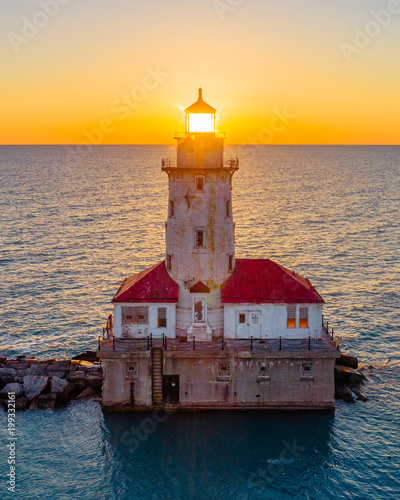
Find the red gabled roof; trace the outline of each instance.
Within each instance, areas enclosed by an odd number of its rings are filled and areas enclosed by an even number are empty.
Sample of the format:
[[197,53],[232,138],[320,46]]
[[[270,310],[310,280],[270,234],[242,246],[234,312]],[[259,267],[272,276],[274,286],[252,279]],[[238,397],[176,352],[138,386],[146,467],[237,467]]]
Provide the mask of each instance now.
[[178,298],[179,286],[168,274],[165,267],[165,260],[145,270],[125,279],[111,302],[130,302],[134,303],[143,302],[177,302]]
[[234,272],[223,285],[221,290],[223,303],[324,303],[323,299],[314,288],[309,280],[291,271],[268,259],[236,259]]
[[199,281],[190,288],[190,293],[210,293],[210,288],[206,285],[203,282]]

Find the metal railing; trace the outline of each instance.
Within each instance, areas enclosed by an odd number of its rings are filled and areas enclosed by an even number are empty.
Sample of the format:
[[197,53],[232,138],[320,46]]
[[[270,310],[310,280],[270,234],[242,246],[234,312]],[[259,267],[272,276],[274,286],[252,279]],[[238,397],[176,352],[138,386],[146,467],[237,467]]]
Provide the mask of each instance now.
[[[230,169],[232,168],[237,169],[239,166],[239,158],[237,157],[221,161],[216,160],[202,159],[183,159],[179,161],[180,166],[190,168],[223,168]],[[173,157],[174,158],[162,158],[161,163],[162,169],[166,169],[177,168],[178,163],[177,158]]]

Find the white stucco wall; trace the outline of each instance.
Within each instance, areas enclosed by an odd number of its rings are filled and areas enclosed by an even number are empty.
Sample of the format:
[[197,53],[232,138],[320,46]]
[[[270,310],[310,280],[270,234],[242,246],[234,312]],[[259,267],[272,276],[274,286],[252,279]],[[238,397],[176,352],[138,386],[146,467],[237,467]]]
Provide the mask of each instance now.
[[[175,338],[176,308],[176,303],[118,303],[114,305],[113,329],[115,337],[119,338],[123,337],[128,338],[133,338],[146,337],[151,334],[155,337],[161,337],[163,333],[166,337]],[[149,307],[148,321],[148,325],[131,325],[127,328],[123,329],[122,324],[122,307]],[[158,313],[157,309],[160,307],[166,307],[167,327],[158,327]]]
[[[295,339],[306,338],[321,338],[322,332],[322,306],[318,304],[296,304],[296,328],[287,328],[287,313],[286,304],[224,304],[224,335],[228,338],[248,338],[252,336],[256,338],[278,338],[278,337]],[[299,328],[299,307],[308,307],[308,328]],[[246,313],[246,320],[245,324],[239,324],[239,313]],[[258,315],[258,324],[252,324],[252,313]]]

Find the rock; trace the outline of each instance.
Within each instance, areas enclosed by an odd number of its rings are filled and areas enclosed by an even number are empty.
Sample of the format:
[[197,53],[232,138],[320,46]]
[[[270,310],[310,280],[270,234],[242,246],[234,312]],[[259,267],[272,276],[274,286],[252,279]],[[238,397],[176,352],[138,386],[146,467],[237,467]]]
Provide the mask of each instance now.
[[76,382],[85,381],[86,375],[84,371],[73,371],[75,372],[70,372],[66,377],[68,381],[76,383]]
[[354,369],[339,365],[335,365],[334,369],[335,375],[335,385],[343,385],[350,384],[357,387],[358,384],[362,384],[365,380],[369,380],[361,372]]
[[336,359],[335,365],[336,364],[337,365],[349,367],[354,369],[358,369],[358,361],[357,357],[348,355],[342,353],[340,358]]
[[350,403],[354,403],[356,401],[355,400],[349,387],[345,386],[340,386],[335,388],[335,396],[337,399],[341,399],[345,401]]
[[44,377],[40,375],[28,375],[24,377],[24,388],[26,397],[30,400],[32,400],[36,397],[39,396],[46,387],[48,382],[48,377]]
[[61,371],[49,372],[45,371],[44,373],[43,371],[43,376],[54,377],[65,378],[65,375],[69,372]]
[[69,371],[68,367],[64,365],[56,365],[52,364],[52,365],[47,366],[45,370],[47,372],[56,372],[65,371]]
[[42,375],[45,369],[45,365],[41,363],[32,363],[30,367],[26,370],[26,375]]
[[94,351],[85,351],[85,352],[78,354],[78,355],[73,357],[72,360],[83,360],[92,362],[97,361],[99,361],[99,359]]
[[87,388],[81,392],[76,398],[78,400],[94,397],[97,395],[95,391],[94,390],[90,388]]
[[21,355],[17,355],[16,359],[19,360],[21,360],[27,358],[27,355],[25,354],[19,354]]
[[50,387],[50,391],[51,393],[62,394],[66,396],[71,392],[71,387],[68,381],[64,379],[55,376],[51,378]]
[[0,357],[0,362],[1,364],[5,364],[7,362],[7,358],[5,357]]
[[6,398],[9,392],[11,392],[15,393],[15,397],[18,398],[22,397],[24,393],[24,389],[21,384],[15,382],[13,383],[8,383],[0,392],[0,396],[2,396]]
[[86,378],[86,387],[92,388],[94,389],[98,389],[102,387],[103,381],[102,374],[100,374],[100,376],[96,374],[88,374]]
[[18,371],[13,368],[0,368],[0,379],[17,377],[16,376],[17,374],[17,372]]
[[37,402],[38,408],[43,409],[54,409],[55,407],[57,395],[52,393],[51,394],[47,394],[41,395],[37,398]]
[[61,370],[62,369],[66,368],[65,369],[69,368],[69,365],[71,365],[71,361],[67,359],[63,360],[55,360],[53,361],[51,366],[59,366]]
[[18,410],[22,410],[27,408],[29,404],[29,402],[28,398],[24,397],[21,397],[17,399],[15,403],[15,409]]
[[354,395],[355,393],[356,395],[358,400],[364,401],[364,402],[368,401],[368,398],[362,394],[358,388],[353,388]]
[[368,370],[373,370],[376,368],[372,365],[369,365],[368,368]]
[[38,408],[38,398],[35,398],[31,403],[29,407],[29,410],[37,410]]

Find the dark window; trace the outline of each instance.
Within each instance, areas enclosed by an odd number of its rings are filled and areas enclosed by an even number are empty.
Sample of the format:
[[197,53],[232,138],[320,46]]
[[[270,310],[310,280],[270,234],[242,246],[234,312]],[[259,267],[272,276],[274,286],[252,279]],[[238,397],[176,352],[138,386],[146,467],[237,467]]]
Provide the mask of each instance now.
[[230,201],[228,200],[225,205],[226,217],[230,217]]
[[197,176],[195,177],[196,185],[196,191],[204,191],[204,176]]
[[167,325],[166,311],[166,307],[159,307],[158,310],[158,327],[166,327]]
[[239,316],[239,324],[244,324],[246,321],[246,315],[244,313],[240,313]]
[[175,213],[174,200],[170,200],[169,205],[170,203],[170,211],[169,215],[170,217],[174,217],[175,215]]
[[311,378],[313,377],[313,373],[314,365],[312,362],[304,362],[302,363],[301,364],[301,376],[304,377]]
[[204,230],[200,229],[196,229],[195,234],[195,245],[197,248],[204,247]]
[[172,266],[172,256],[171,254],[167,254],[166,267],[167,270],[171,270]]
[[231,271],[233,270],[233,255],[229,255],[228,260],[228,270]]

